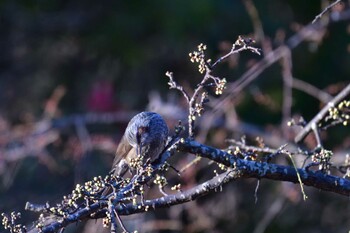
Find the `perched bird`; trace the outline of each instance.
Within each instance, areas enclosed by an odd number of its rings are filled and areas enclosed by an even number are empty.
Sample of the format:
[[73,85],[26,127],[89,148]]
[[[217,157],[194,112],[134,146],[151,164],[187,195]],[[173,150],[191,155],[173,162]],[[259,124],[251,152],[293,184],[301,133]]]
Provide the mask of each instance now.
[[163,118],[159,114],[152,112],[141,112],[133,117],[130,121],[120,142],[117,148],[111,172],[109,173],[119,176],[123,176],[130,167],[129,165],[131,161],[141,155],[143,165],[148,161],[152,162],[157,159],[160,154],[165,148],[168,136],[168,128],[166,123]]

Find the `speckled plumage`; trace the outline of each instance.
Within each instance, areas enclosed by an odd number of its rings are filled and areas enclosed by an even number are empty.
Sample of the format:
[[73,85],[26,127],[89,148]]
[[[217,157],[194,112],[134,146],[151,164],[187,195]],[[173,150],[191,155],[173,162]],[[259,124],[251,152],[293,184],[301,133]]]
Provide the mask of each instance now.
[[123,176],[129,167],[130,160],[138,156],[138,152],[137,150],[138,146],[141,146],[141,155],[143,155],[143,164],[148,160],[153,161],[158,158],[163,149],[165,148],[168,136],[168,129],[167,125],[164,120],[159,114],[152,112],[141,112],[133,117],[130,121],[120,142],[117,149],[111,172],[115,175]]

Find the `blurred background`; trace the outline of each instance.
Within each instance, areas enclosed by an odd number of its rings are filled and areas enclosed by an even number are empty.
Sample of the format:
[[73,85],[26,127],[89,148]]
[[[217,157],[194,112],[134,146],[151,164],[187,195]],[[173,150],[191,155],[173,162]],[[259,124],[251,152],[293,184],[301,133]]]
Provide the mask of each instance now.
[[[350,15],[347,1],[335,7],[317,23],[318,27],[307,36],[294,38],[331,2],[327,1],[245,0],[139,1],[83,1],[1,0],[0,7],[0,212],[21,211],[23,216],[22,222],[31,223],[38,215],[24,211],[26,201],[37,203],[56,203],[76,185],[99,175],[105,176],[109,171],[116,147],[130,118],[136,113],[147,109],[163,114],[171,130],[178,120],[187,120],[186,104],[180,93],[168,88],[166,71],[172,71],[177,82],[190,92],[202,78],[195,65],[190,62],[188,53],[196,49],[199,43],[207,44],[207,57],[215,60],[229,51],[239,34],[256,39],[254,46],[262,48],[262,57],[247,51],[230,58],[218,66],[214,74],[226,78],[229,86],[222,97],[216,96],[213,90],[208,89],[214,103],[219,103],[224,98],[228,99],[219,112],[210,104],[196,130],[198,141],[220,148],[229,146],[224,139],[233,138],[237,140],[244,135],[252,141],[258,136],[270,147],[277,148],[287,142],[292,142],[296,132],[285,128],[286,120],[301,115],[308,121],[324,106],[325,102],[340,91],[349,83],[350,67]],[[186,204],[124,218],[128,229],[143,232],[233,232],[318,232],[348,232],[350,224],[350,199],[339,195],[306,188],[308,199],[303,202],[298,185],[266,180],[261,181],[256,204],[254,194],[257,180],[242,180],[225,185],[222,191]],[[287,70],[282,59],[263,69],[255,79],[238,91],[233,84],[269,53],[285,43],[290,49],[291,74],[299,81],[299,87],[293,86],[293,92],[286,95],[288,88],[283,71]],[[338,161],[343,161],[350,148],[349,128],[335,127],[323,136],[324,146],[338,154]],[[180,178],[169,178],[170,183],[180,182],[184,190],[213,176],[207,161],[201,161],[184,172]],[[66,232],[100,232],[94,220],[67,228]],[[178,153],[173,159],[179,170],[196,157]],[[301,89],[311,84],[323,98],[316,98]],[[311,149],[315,146],[314,140],[308,137],[304,147]]]

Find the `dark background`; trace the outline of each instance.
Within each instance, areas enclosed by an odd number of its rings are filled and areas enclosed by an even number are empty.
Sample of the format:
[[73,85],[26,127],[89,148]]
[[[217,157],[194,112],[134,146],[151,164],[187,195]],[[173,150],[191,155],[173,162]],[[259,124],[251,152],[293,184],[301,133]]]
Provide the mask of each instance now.
[[[183,108],[184,104],[180,94],[168,88],[165,74],[168,70],[174,72],[176,80],[187,88],[194,87],[202,79],[195,66],[189,60],[188,53],[194,50],[199,43],[206,43],[208,56],[214,59],[223,54],[225,44],[234,42],[239,35],[253,36],[254,30],[251,19],[242,1],[217,0],[169,1],[83,1],[1,0],[0,5],[0,107],[1,153],[21,147],[24,142],[43,119],[56,120],[68,119],[75,114],[117,112],[126,117],[111,123],[103,121],[86,125],[88,132],[103,139],[110,138],[113,145],[117,144],[128,120],[136,112],[145,110],[151,99],[159,94],[163,101]],[[263,180],[260,185],[258,203],[254,202],[255,179],[231,183],[223,187],[224,191],[174,209],[167,217],[175,221],[177,232],[234,232],[252,232],[257,229],[265,229],[269,232],[349,232],[349,199],[335,194],[306,189],[309,199],[304,202],[300,197],[297,185]],[[30,151],[22,158],[11,162],[0,156],[2,182],[0,186],[0,210],[6,212],[14,210],[23,212],[24,222],[31,222],[37,216],[23,211],[25,202],[53,203],[71,191],[75,184],[96,176],[107,174],[113,155],[113,150],[83,150],[80,145],[76,122],[64,124],[55,129],[59,135],[58,139],[48,144],[36,154],[35,150]],[[293,69],[294,76],[334,95],[349,81],[350,64],[349,55],[349,21],[343,21],[329,26],[320,41],[305,41],[292,51]],[[242,93],[236,109],[239,119],[268,132],[269,127],[278,127],[281,122],[282,83],[281,66],[277,63],[269,68]],[[261,21],[266,39],[274,49],[277,45],[275,36],[282,32],[286,39],[296,33],[295,28],[310,23],[321,10],[321,2],[326,5],[327,1],[264,1],[253,1]],[[223,63],[216,73],[231,82],[237,79],[260,57],[245,51],[240,57],[238,64]],[[302,114],[308,121],[323,107],[318,100],[296,90],[293,94],[292,114]],[[349,150],[349,143],[340,143],[339,139],[346,140],[348,128],[337,129],[326,143],[329,149],[340,148]],[[271,98],[266,107],[253,98],[256,90]],[[149,213],[137,218],[156,219],[164,212],[156,211],[155,215]],[[173,122],[185,115],[165,114],[168,122]],[[64,90],[62,97],[55,101],[52,96],[55,90]],[[209,136],[205,143],[215,145],[221,144]],[[141,221],[134,227],[142,232],[145,222]],[[49,103],[58,104],[50,116]],[[272,216],[262,228],[265,216]],[[76,232],[89,232],[81,226]],[[225,133],[223,139],[232,136],[232,132]],[[256,47],[261,47],[263,42],[257,41]],[[201,180],[201,175],[196,174],[197,181]],[[196,214],[187,213],[192,209]]]

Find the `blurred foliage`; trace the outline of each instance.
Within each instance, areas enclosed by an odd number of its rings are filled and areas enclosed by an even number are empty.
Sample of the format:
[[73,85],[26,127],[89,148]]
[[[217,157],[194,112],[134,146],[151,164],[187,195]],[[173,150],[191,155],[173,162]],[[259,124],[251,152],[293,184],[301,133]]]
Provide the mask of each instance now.
[[[46,101],[58,86],[65,86],[66,92],[59,104],[59,117],[77,113],[143,110],[148,103],[150,91],[159,91],[164,98],[169,92],[165,75],[166,70],[174,72],[176,80],[185,86],[194,86],[201,78],[189,60],[188,53],[202,42],[208,45],[208,52],[214,60],[223,52],[220,46],[224,42],[234,42],[238,35],[253,35],[253,25],[242,1],[223,0],[163,1],[126,1],[54,0],[50,1],[36,0],[1,0],[0,5],[0,114],[13,126],[25,122],[30,122],[42,117]],[[57,164],[56,169],[48,169],[45,162],[29,157],[16,164],[10,164],[13,168],[13,185],[0,187],[0,211],[22,210],[26,201],[40,202],[54,201],[70,191],[76,182],[107,173],[111,156],[95,151],[89,153],[78,159],[71,155],[72,151],[62,149],[73,129],[68,128],[60,134],[62,142],[52,144],[48,150]],[[303,43],[293,50],[293,75],[333,94],[338,92],[339,88],[332,92],[332,84],[340,84],[349,81],[350,68],[349,49],[350,51],[349,22],[342,22],[331,26],[324,40],[319,43]],[[310,198],[305,202],[289,197],[282,200],[284,206],[265,232],[348,232],[349,220],[348,199],[332,194],[323,194],[307,189]],[[204,198],[195,204],[199,210],[205,210],[207,217],[215,216],[215,200],[230,198],[233,207],[227,207],[224,218],[208,227],[215,227],[216,232],[231,232],[233,228],[238,232],[252,232],[263,217],[270,204],[278,198],[279,189],[284,189],[288,184],[277,186],[269,181],[262,181],[258,204],[254,203],[255,181],[244,181],[225,185],[223,193]],[[269,68],[251,85],[246,89],[237,109],[240,119],[265,128],[267,124],[279,124],[281,119],[282,79],[279,65],[275,64]],[[270,1],[254,1],[260,17],[266,37],[273,41],[278,31],[283,30],[287,38],[295,33],[294,26],[308,24],[321,10],[321,1],[310,2],[286,0]],[[309,121],[318,111],[320,106],[318,101],[298,91],[293,91],[293,112],[301,114]],[[231,82],[237,79],[249,67],[248,62],[260,59],[249,54],[241,54],[237,66],[221,65],[217,72]],[[119,138],[125,124],[114,124],[110,127],[94,126],[90,130],[96,132],[108,132],[114,139]],[[254,100],[253,95],[256,91],[268,93],[274,107],[262,106]],[[334,146],[348,129],[333,134],[339,136],[329,137],[329,146]],[[180,210],[177,218],[187,220],[187,215]],[[204,227],[200,232],[214,232]],[[187,232],[194,232],[189,228],[185,228]],[[328,208],[322,208],[326,202]]]

